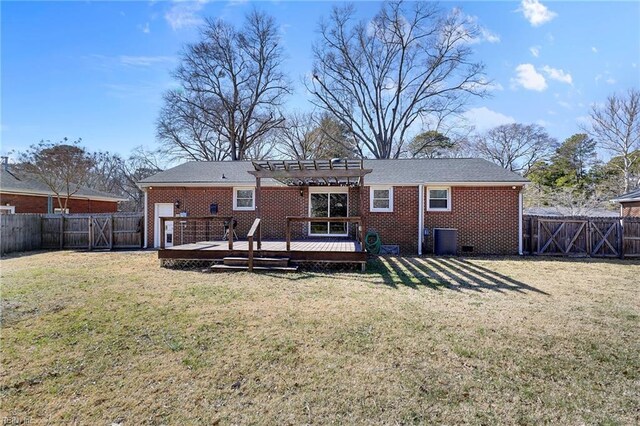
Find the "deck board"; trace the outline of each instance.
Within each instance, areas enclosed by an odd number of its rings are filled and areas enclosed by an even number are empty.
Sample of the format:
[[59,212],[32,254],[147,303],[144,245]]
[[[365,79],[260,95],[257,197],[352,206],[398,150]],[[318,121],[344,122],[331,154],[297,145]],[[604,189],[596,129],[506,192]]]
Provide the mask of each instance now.
[[[259,257],[287,257],[293,261],[330,262],[340,263],[347,262],[366,262],[367,253],[361,251],[360,242],[349,240],[334,241],[328,240],[307,240],[291,241],[291,249],[286,251],[286,241],[262,241],[261,250],[257,250],[257,243],[254,241],[254,256]],[[248,256],[248,241],[234,241],[232,250],[229,250],[228,241],[200,241],[194,243],[178,245],[159,250],[158,255],[159,259],[221,259],[228,256],[239,256],[244,257]]]
[[[291,241],[291,251],[319,251],[342,252],[356,252],[360,251],[360,244],[356,241]],[[225,251],[229,251],[228,241],[201,241],[199,242],[168,247],[165,250],[177,251],[182,250],[204,250]],[[262,251],[286,251],[286,241],[262,241]],[[248,251],[248,241],[234,241],[233,246],[233,251]],[[254,250],[257,250],[257,245],[254,241]]]

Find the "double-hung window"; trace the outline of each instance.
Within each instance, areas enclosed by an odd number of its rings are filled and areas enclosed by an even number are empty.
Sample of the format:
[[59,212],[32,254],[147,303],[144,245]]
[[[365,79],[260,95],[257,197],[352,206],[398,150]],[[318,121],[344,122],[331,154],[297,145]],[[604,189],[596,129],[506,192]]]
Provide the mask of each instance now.
[[393,212],[393,187],[389,186],[383,187],[371,187],[370,192],[370,212]]
[[255,188],[234,188],[233,197],[233,210],[255,210]]
[[450,187],[427,187],[427,211],[451,211],[451,191]]

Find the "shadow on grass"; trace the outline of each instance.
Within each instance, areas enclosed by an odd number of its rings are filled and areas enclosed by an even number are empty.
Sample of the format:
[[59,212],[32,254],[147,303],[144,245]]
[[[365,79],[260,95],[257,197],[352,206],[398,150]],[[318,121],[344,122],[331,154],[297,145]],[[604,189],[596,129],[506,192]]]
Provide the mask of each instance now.
[[526,293],[531,292],[547,295],[549,294],[527,284],[460,258],[410,257],[380,257],[368,263],[367,275],[379,275],[387,286],[394,288],[405,286],[412,288],[418,288],[422,286],[434,289],[446,289],[456,291],[473,291],[477,292],[492,291],[503,293],[510,292]]

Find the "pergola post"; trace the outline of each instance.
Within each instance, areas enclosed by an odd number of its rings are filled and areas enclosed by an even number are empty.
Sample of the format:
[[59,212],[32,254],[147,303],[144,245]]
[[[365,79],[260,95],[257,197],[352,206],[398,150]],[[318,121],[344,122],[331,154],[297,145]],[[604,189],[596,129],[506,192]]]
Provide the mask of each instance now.
[[257,176],[256,177],[256,183],[255,200],[255,204],[256,218],[260,218],[261,216],[261,178]]

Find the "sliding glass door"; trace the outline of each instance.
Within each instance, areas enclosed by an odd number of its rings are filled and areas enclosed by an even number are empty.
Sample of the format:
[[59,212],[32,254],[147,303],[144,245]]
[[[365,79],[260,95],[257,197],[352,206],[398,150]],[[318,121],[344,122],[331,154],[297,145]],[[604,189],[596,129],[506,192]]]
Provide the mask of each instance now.
[[[310,217],[348,217],[348,193],[318,192],[312,192],[310,195]],[[310,235],[319,236],[345,236],[348,234],[347,229],[347,223],[333,222],[323,222],[319,223],[310,223]]]

